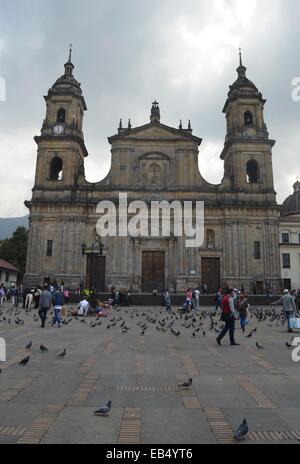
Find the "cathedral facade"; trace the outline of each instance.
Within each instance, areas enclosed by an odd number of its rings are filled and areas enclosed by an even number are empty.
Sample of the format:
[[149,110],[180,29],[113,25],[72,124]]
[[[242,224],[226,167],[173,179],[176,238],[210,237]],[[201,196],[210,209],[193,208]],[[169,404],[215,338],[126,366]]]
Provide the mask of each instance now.
[[[32,197],[26,204],[30,212],[30,223],[27,268],[25,283],[29,285],[40,284],[44,281],[55,280],[71,288],[79,287],[80,283],[96,287],[98,291],[106,291],[112,286],[129,289],[134,292],[150,292],[167,288],[174,292],[181,292],[190,287],[206,286],[211,293],[221,286],[243,286],[247,291],[261,293],[268,287],[281,288],[279,241],[279,212],[273,178],[272,151],[275,141],[271,140],[264,119],[265,100],[255,85],[247,77],[241,58],[236,81],[231,85],[223,111],[226,118],[226,136],[221,158],[224,162],[224,178],[218,186],[208,183],[199,172],[198,159],[202,139],[194,135],[190,123],[188,128],[172,128],[162,123],[158,102],[153,103],[149,123],[139,127],[123,127],[121,123],[117,134],[108,139],[111,146],[111,168],[106,178],[96,183],[86,181],[84,163],[88,155],[83,136],[83,117],[87,109],[80,85],[73,75],[74,69],[70,54],[64,73],[49,90],[46,98],[46,116],[39,136],[35,137],[38,149],[35,181]],[[184,239],[172,235],[168,237],[107,237],[100,240],[96,231],[98,202],[108,200],[118,204],[120,193],[127,193],[129,202],[141,199],[148,204],[153,201],[203,201],[205,205],[205,241],[200,248],[186,248]]]

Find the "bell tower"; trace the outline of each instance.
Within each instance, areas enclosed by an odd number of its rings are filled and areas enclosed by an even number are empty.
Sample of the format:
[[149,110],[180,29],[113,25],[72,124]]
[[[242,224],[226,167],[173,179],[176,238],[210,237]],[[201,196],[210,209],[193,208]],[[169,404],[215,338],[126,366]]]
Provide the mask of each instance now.
[[33,198],[41,196],[40,191],[64,190],[66,192],[70,189],[76,187],[79,174],[83,172],[84,168],[84,159],[88,154],[84,141],[83,130],[83,119],[84,113],[87,109],[85,101],[82,94],[81,85],[73,76],[74,66],[72,62],[72,45],[70,48],[68,60],[64,66],[65,70],[64,73],[49,90],[47,96],[44,97],[46,102],[46,116],[43,123],[40,135],[34,138],[38,146],[38,151],[35,182]]
[[264,120],[264,106],[266,102],[254,83],[247,78],[247,70],[242,61],[241,49],[239,55],[239,66],[237,70],[238,77],[231,87],[223,111],[226,116],[227,130],[225,145],[220,158],[224,161],[225,174],[223,181],[223,189],[239,194],[254,194],[255,202],[276,203],[276,194],[274,190],[272,159],[272,148],[275,144],[275,140],[270,140],[266,124]]

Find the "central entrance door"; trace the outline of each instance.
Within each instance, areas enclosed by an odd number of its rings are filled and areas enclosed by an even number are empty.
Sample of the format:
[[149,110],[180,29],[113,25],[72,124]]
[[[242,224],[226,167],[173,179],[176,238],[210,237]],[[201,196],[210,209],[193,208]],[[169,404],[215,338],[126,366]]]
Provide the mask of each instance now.
[[101,256],[89,255],[87,257],[87,287],[95,288],[97,292],[105,292],[105,257]]
[[202,278],[202,286],[207,285],[208,293],[213,294],[220,288],[220,258],[201,258]]
[[142,253],[142,291],[152,293],[153,289],[157,289],[161,293],[165,288],[165,252],[155,251],[146,251]]

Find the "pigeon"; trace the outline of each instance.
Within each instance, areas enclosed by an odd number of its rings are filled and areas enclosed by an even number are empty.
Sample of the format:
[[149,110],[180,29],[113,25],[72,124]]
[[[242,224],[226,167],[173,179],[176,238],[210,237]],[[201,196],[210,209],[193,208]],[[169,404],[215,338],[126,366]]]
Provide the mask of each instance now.
[[290,349],[295,347],[292,346],[294,345],[292,345],[288,342],[286,342],[286,347]]
[[245,337],[247,338],[252,338],[253,334],[253,332],[250,333],[250,334]]
[[178,332],[173,334],[177,337],[181,336],[180,335],[180,331],[179,330]]
[[30,341],[25,347],[25,349],[31,349],[32,347],[32,341]]
[[249,429],[246,418],[240,426],[235,434],[233,438],[238,441],[244,439],[248,433],[249,431]]
[[23,366],[27,365],[30,359],[29,355],[28,357],[27,357],[21,361],[20,360],[19,365],[23,365]]
[[256,341],[256,346],[258,350],[264,350],[264,347],[259,345]]
[[106,406],[102,407],[98,410],[94,412],[94,415],[99,416],[108,416],[109,413],[111,409],[112,403],[112,401],[109,401]]
[[194,339],[196,337],[196,335],[194,331],[192,335]]
[[58,358],[56,359],[59,359],[60,357],[60,359],[66,356],[66,349],[64,349],[64,351],[56,357]]
[[190,378],[189,381],[186,382],[180,385],[177,386],[180,388],[190,388],[192,385],[192,378]]
[[207,332],[203,331],[203,336],[206,337],[206,333]]
[[43,352],[47,352],[48,350],[45,346],[41,345],[40,347],[40,351]]

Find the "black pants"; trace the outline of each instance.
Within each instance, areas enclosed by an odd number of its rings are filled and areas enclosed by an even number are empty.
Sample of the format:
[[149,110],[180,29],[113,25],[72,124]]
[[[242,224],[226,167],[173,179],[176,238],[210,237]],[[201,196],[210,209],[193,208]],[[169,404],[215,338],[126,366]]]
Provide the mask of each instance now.
[[41,308],[39,311],[39,315],[42,323],[42,327],[45,327],[45,325],[47,317],[47,313],[49,308]]
[[229,335],[230,341],[231,344],[235,344],[235,340],[234,336],[235,330],[235,321],[232,317],[228,316],[227,317],[225,322],[225,326],[224,328],[220,334],[218,338],[220,341],[224,338],[228,331],[229,331]]

